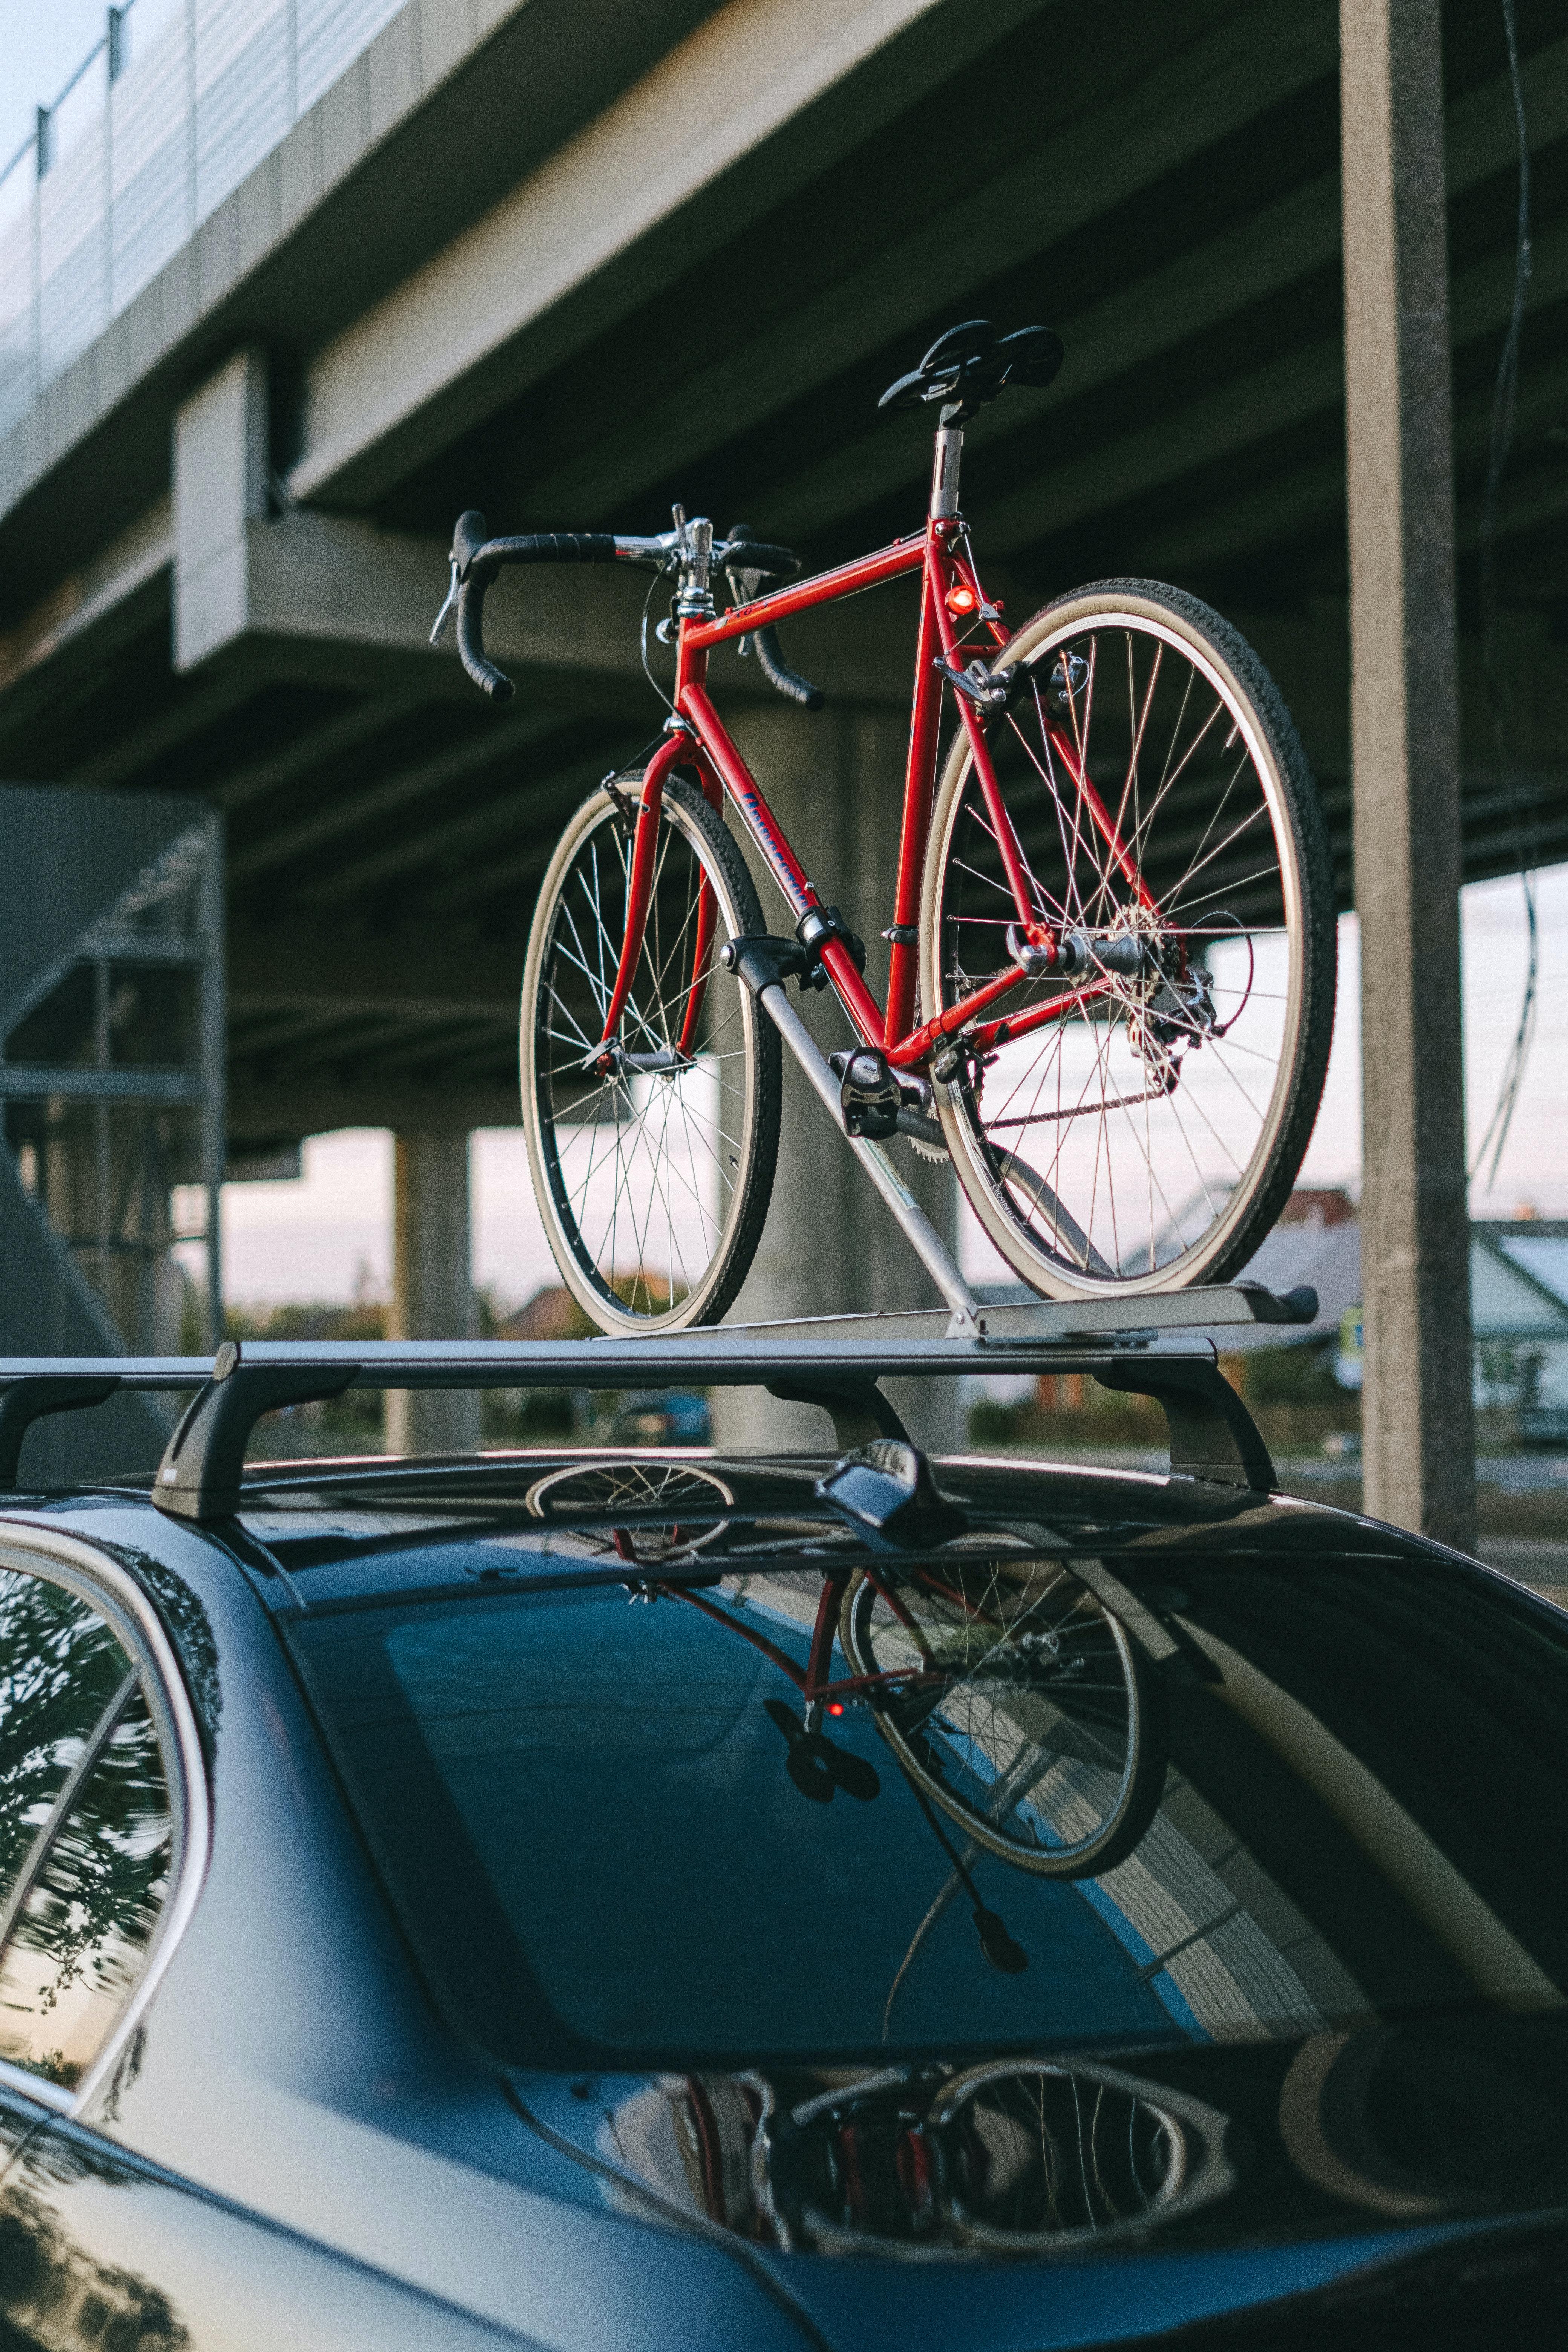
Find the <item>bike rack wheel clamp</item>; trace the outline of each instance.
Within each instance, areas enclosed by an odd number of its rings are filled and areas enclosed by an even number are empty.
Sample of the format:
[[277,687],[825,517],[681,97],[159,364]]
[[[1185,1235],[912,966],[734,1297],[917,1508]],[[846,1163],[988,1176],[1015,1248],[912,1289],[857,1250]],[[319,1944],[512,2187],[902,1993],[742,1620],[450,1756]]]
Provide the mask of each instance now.
[[[721,960],[755,996],[876,1187],[951,1309],[946,1333],[952,1338],[979,1338],[984,1329],[982,1309],[936,1227],[915,1199],[889,1155],[872,1139],[849,1135],[844,1122],[841,1083],[788,999],[784,983],[790,973],[805,975],[812,966],[811,951],[794,940],[766,936],[730,940],[721,951]],[[945,1139],[937,1125],[907,1111],[900,1115],[900,1126],[945,1149]]]
[[1088,1373],[1110,1389],[1152,1396],[1163,1405],[1169,1428],[1172,1473],[1236,1490],[1272,1493],[1279,1486],[1266,1444],[1242,1402],[1219,1372],[1208,1326],[1304,1324],[1315,1318],[1316,1297],[1305,1289],[1280,1299],[1258,1285],[1241,1284],[1127,1301],[1022,1302],[986,1307],[984,1335],[950,1337],[944,1310],[692,1329],[658,1337],[547,1342],[465,1341],[342,1343],[226,1342],[215,1358],[0,1360],[0,1474],[15,1491],[25,1430],[44,1414],[93,1405],[121,1390],[197,1391],[171,1439],[153,1482],[153,1501],[172,1516],[205,1523],[239,1509],[247,1444],[267,1412],[339,1395],[351,1388],[573,1388],[604,1391],[663,1387],[754,1386],[827,1410],[842,1450],[908,1436],[879,1381],[991,1373]]

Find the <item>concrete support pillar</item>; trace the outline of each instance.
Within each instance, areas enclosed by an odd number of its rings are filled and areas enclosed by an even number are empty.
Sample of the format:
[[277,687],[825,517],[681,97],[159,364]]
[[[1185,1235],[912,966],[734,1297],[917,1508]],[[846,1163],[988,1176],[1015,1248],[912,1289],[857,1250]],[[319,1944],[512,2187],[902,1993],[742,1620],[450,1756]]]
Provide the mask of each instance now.
[[249,617],[249,527],[265,514],[268,424],[267,368],[261,352],[240,352],[177,409],[174,425],[172,466],[174,544],[174,662],[176,671],[188,670],[246,631]]
[[[470,1270],[468,1137],[459,1130],[400,1133],[395,1143],[394,1288],[388,1336],[396,1339],[459,1339],[476,1336],[479,1322]],[[389,1452],[427,1453],[469,1450],[479,1444],[481,1396],[471,1391],[426,1390],[387,1392],[384,1433]]]
[[1362,1223],[1366,1360],[1363,1412],[1366,1503],[1371,1512],[1468,1549],[1474,1544],[1475,1502],[1458,890],[1460,883],[1459,761],[1440,16],[1438,0],[1341,0],[1342,143],[1355,889],[1362,935],[1364,1154]]
[[[735,737],[775,814],[826,900],[837,906],[868,945],[868,976],[879,998],[885,997],[888,948],[879,934],[891,919],[901,815],[908,717],[900,711],[829,710],[809,718],[782,705],[746,713],[735,721]],[[782,1149],[772,1207],[753,1269],[729,1319],[735,1321],[932,1306],[940,1303],[936,1289],[792,1059],[786,1054]],[[783,1404],[759,1391],[714,1392],[714,1423],[721,1443],[737,1445],[819,1447],[830,1442],[826,1419],[816,1408]],[[957,1444],[960,1420],[954,1382],[889,1383],[889,1392],[918,1442],[935,1449]],[[923,1162],[901,1139],[889,1146],[918,1199],[952,1244],[957,1197],[950,1165]],[[851,1042],[845,1016],[828,993],[804,996],[790,994],[826,1050]],[[769,929],[793,929],[777,888],[744,842]]]

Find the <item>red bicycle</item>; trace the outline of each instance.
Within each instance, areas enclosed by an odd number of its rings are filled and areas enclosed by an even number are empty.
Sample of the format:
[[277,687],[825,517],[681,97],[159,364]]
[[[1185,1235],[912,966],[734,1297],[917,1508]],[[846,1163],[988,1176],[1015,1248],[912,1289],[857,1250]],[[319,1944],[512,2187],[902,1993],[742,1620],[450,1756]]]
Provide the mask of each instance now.
[[[986,1957],[1008,1969],[1010,1938],[973,1889],[968,1868],[981,1850],[1036,1875],[1099,1876],[1135,1849],[1151,1825],[1164,1789],[1170,1741],[1163,1687],[1123,1624],[1093,1588],[1093,1572],[1022,1547],[1016,1537],[962,1537],[901,1559],[824,1560],[815,1591],[808,1577],[776,1571],[776,1530],[731,1523],[734,1494],[718,1470],[704,1465],[627,1459],[589,1462],[550,1472],[529,1490],[526,1507],[536,1519],[570,1518],[569,1549],[626,1562],[636,1598],[685,1604],[748,1643],[795,1686],[802,1712],[773,1696],[761,1707],[785,1740],[788,1777],[811,1800],[875,1799],[880,1783],[873,1766],[827,1732],[847,1710],[867,1706],[971,1897]],[[966,1852],[951,1844],[931,1809],[944,1812],[964,1833]],[[848,1672],[835,1672],[836,1643]]]
[[[590,796],[567,825],[542,884],[527,952],[521,1027],[522,1118],[545,1227],[565,1284],[603,1328],[643,1332],[718,1320],[735,1297],[759,1242],[775,1171],[782,1100],[781,1039],[796,1055],[954,1308],[954,1328],[973,1328],[973,1299],[885,1145],[946,1157],[989,1239],[1026,1283],[1046,1297],[1130,1295],[1227,1278],[1245,1264],[1279,1212],[1311,1135],[1329,1053],[1335,988],[1335,913],[1325,825],[1298,733],[1263,663],[1227,622],[1190,594],[1151,581],[1109,580],[1054,599],[1013,632],[986,590],[957,498],[963,424],[1004,391],[1053,381],[1063,346],[1043,327],[1007,336],[975,320],[951,331],[882,397],[884,409],[940,404],[930,509],[922,531],[805,581],[793,552],[683,515],[657,538],[603,533],[489,538],[478,513],[458,522],[447,601],[468,675],[497,701],[513,689],[482,648],[483,599],[505,564],[604,561],[646,567],[671,583],[675,681],[662,740]],[[710,651],[737,639],[780,693],[810,709],[823,698],[784,663],[776,631],[791,615],[917,572],[922,577],[909,755],[884,1003],[867,982],[865,946],[808,878],[715,709],[706,681]],[[789,980],[833,991],[848,1026],[845,1051],[824,1058],[785,993]],[[726,804],[789,908],[791,934],[770,936]],[[943,700],[959,722],[938,776]]]

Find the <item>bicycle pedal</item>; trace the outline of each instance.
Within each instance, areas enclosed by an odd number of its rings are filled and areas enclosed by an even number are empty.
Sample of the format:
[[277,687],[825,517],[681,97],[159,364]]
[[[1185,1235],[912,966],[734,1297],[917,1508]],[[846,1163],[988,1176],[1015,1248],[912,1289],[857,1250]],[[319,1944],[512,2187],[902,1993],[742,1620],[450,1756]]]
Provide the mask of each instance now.
[[852,1139],[884,1139],[897,1133],[899,1110],[902,1108],[902,1092],[883,1054],[875,1048],[860,1047],[830,1055],[828,1063],[841,1081],[841,1104],[846,1131]]

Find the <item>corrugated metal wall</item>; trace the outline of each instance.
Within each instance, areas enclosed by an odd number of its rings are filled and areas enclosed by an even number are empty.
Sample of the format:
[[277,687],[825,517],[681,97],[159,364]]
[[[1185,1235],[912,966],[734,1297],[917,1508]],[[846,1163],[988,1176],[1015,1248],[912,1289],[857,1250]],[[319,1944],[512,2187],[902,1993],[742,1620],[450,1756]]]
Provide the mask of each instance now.
[[[223,1160],[222,822],[201,802],[172,796],[0,785],[0,1355],[205,1352],[221,1316],[216,1216]],[[129,1398],[40,1425],[28,1436],[23,1475],[37,1482],[151,1466],[166,1435],[173,1407],[163,1400]]]

